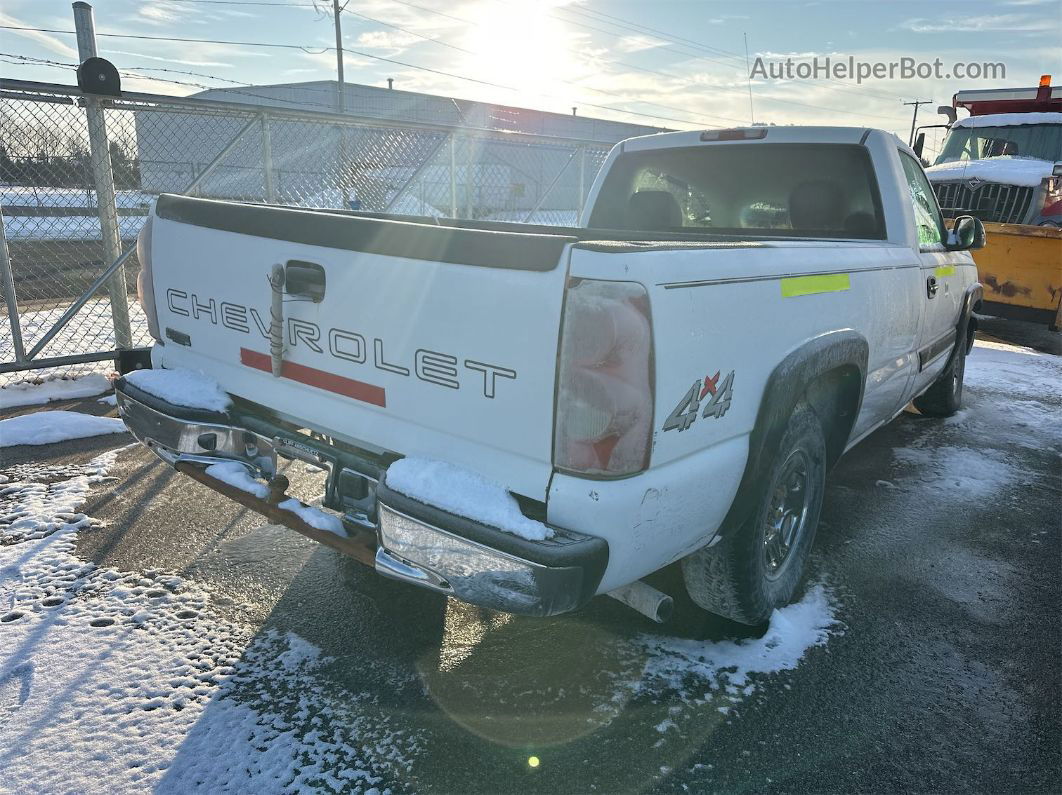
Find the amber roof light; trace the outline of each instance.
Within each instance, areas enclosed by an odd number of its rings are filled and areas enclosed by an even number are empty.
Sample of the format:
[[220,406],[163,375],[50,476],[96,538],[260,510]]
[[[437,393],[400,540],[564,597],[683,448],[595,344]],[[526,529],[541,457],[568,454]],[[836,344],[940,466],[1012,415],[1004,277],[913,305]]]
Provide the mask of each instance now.
[[1047,87],[1051,86],[1051,75],[1045,74],[1040,77],[1039,83],[1039,87]]

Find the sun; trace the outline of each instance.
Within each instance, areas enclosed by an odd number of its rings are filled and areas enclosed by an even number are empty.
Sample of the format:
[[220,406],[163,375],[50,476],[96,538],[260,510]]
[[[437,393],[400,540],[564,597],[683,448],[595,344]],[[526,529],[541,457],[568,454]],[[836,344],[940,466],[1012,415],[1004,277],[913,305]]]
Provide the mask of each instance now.
[[552,15],[554,8],[565,3],[534,0],[501,3],[493,1],[476,5],[468,16],[478,23],[469,28],[463,47],[473,53],[467,57],[463,74],[514,88],[521,92],[540,94],[552,94],[561,91],[565,80],[570,80],[578,70],[571,48],[572,36],[561,20]]

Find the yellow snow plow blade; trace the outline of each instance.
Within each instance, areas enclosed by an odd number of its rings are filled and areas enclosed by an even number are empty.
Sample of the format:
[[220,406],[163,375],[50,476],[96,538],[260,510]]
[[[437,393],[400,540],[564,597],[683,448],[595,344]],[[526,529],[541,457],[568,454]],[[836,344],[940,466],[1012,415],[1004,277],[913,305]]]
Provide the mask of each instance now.
[[975,253],[975,260],[984,290],[985,311],[1020,319],[1039,320],[1057,325],[1062,295],[1062,229],[1049,227],[1013,224],[985,223],[986,235],[986,246]]

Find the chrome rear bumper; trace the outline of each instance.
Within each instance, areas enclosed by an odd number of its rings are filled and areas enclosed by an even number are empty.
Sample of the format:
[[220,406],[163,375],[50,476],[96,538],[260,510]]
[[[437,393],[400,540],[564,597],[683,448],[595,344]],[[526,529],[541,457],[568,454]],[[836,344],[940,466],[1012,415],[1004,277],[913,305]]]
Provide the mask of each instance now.
[[[259,418],[249,424],[236,417],[174,406],[144,393],[119,379],[116,386],[119,413],[133,435],[165,462],[244,505],[374,567],[381,575],[430,589],[482,607],[521,615],[544,616],[572,611],[591,599],[607,565],[608,547],[604,540],[556,529],[556,537],[546,542],[532,542],[419,502],[387,488],[381,471],[350,463],[348,453],[306,438],[292,440],[290,431],[271,427]],[[317,530],[277,504],[288,497],[279,491],[265,499],[243,492],[207,475],[206,468],[223,460],[242,463],[252,477],[278,482],[278,457],[304,460],[329,472],[325,505],[341,514],[350,540]]]

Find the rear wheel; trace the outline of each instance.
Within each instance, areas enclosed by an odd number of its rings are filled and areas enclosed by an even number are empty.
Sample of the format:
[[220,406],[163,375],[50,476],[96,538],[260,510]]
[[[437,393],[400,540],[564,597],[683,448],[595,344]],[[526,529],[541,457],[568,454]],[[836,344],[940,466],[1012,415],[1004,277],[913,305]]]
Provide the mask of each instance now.
[[913,401],[916,408],[924,415],[935,417],[948,417],[954,415],[961,405],[965,368],[966,352],[960,341],[950,361],[938,378],[927,391]]
[[790,418],[756,506],[744,524],[725,533],[721,542],[693,553],[682,561],[683,576],[690,598],[705,610],[745,624],[757,624],[766,621],[773,610],[786,604],[792,599],[802,579],[819,518],[825,482],[825,440],[820,422],[810,407],[804,402],[798,404]]

